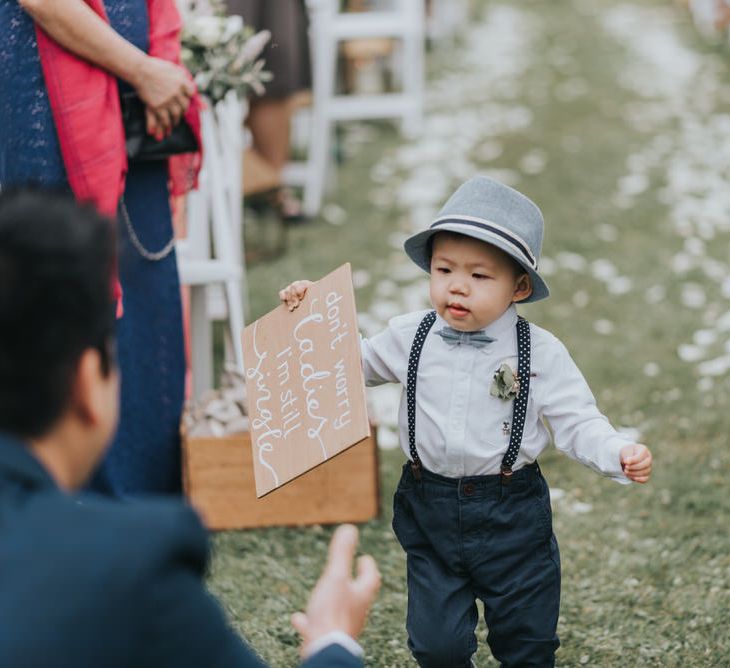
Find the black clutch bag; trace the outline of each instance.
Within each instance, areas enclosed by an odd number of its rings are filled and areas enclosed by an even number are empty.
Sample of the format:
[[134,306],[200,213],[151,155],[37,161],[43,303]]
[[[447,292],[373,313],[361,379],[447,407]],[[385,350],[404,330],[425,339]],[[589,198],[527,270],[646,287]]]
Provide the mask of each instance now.
[[197,152],[200,148],[192,130],[184,119],[174,126],[170,134],[159,141],[147,133],[146,122],[145,105],[135,92],[124,93],[120,96],[122,117],[125,135],[127,157],[130,162],[139,161],[153,161],[164,160],[176,154]]

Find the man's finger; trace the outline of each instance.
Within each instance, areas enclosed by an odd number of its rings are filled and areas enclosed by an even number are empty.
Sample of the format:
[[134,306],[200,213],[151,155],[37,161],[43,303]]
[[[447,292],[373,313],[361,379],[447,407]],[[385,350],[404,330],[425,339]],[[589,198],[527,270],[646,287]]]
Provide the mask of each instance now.
[[350,577],[352,569],[352,564],[358,539],[358,529],[352,525],[346,524],[340,526],[335,532],[329,546],[328,560],[325,569],[325,574],[338,577]]
[[353,584],[354,589],[359,593],[369,599],[379,590],[381,582],[381,577],[375,561],[371,555],[363,555],[357,559],[357,576]]
[[301,612],[297,612],[291,615],[291,623],[294,628],[300,635],[305,636],[307,630],[308,622],[307,616]]

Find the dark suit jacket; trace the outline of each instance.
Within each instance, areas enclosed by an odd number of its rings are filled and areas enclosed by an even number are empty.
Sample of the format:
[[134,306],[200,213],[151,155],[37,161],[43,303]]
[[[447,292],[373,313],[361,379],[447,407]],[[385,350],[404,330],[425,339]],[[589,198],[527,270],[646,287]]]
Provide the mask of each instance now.
[[[203,580],[208,558],[207,534],[193,511],[177,501],[162,500],[121,503],[94,496],[74,496],[63,493],[23,444],[0,433],[0,667],[5,668],[142,668],[187,667],[194,668],[255,667],[264,665],[228,625],[218,604],[206,591]],[[330,645],[304,663],[309,668],[357,667],[362,663],[339,645]]]

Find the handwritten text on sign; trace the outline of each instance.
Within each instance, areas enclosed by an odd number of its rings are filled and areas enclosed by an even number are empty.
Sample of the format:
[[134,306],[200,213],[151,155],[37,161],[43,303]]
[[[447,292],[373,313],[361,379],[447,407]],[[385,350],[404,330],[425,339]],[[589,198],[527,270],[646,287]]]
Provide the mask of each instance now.
[[354,298],[349,264],[345,264],[310,287],[302,303],[291,313],[282,305],[246,328],[244,332],[247,396],[257,493],[260,497],[367,437],[369,433]]

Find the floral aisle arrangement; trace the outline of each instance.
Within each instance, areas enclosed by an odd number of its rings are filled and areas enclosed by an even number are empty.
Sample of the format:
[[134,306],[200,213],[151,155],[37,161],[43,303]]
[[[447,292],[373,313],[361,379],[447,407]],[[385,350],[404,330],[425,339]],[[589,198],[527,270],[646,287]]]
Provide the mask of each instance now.
[[259,57],[270,38],[269,31],[256,32],[244,25],[241,16],[226,16],[221,0],[193,1],[181,4],[180,8],[184,23],[182,35],[182,59],[194,78],[200,92],[214,104],[221,101],[231,89],[241,97],[245,97],[252,93],[258,95],[264,94],[264,84],[272,78],[272,74],[264,69],[264,60]]

